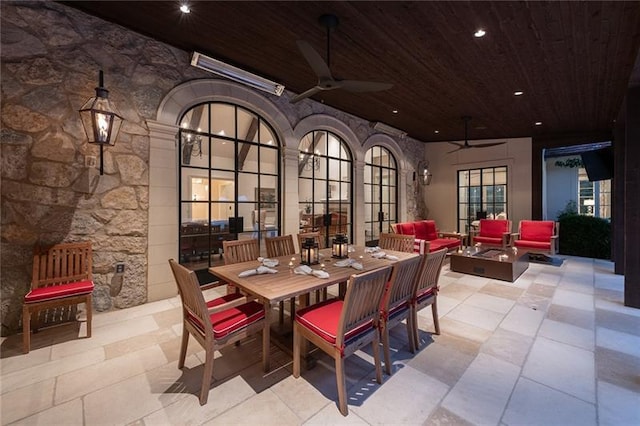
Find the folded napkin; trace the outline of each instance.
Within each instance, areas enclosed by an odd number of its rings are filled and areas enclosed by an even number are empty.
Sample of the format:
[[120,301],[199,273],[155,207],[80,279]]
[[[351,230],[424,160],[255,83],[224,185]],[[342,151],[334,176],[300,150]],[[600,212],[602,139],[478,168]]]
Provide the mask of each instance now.
[[337,261],[334,264],[338,267],[351,267],[358,270],[362,270],[363,269],[363,265],[359,262],[358,263],[355,259],[349,258],[343,260]]
[[294,268],[294,273],[297,274],[308,275],[312,273],[312,268],[307,265],[301,265]]
[[397,256],[389,254],[385,255],[386,259],[391,260],[398,260],[399,258]]
[[386,253],[382,251],[379,251],[372,254],[373,259],[374,258],[376,258],[380,259],[385,257],[386,255]]
[[237,275],[240,277],[246,277],[258,274],[260,274],[271,273],[269,274],[277,273],[277,270],[269,268],[265,266],[259,266],[258,268],[245,271],[242,272]]
[[329,276],[329,275],[326,271],[318,270],[313,270],[312,273],[315,276],[319,278],[328,278]]
[[375,253],[381,250],[382,249],[378,246],[374,246],[376,247],[365,247],[364,252],[367,253]]

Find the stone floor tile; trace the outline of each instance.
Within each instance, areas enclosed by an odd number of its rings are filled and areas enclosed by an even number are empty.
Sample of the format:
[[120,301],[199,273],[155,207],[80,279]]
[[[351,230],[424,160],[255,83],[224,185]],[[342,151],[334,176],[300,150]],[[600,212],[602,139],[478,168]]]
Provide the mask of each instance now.
[[457,281],[461,284],[479,289],[485,286],[485,285],[492,280],[489,278],[482,277],[470,275],[465,275]]
[[503,319],[505,315],[502,313],[498,313],[485,309],[465,304],[461,304],[446,315],[446,318],[466,323],[470,325],[488,330],[493,331]]
[[477,424],[498,424],[520,372],[520,368],[512,364],[494,357],[480,353],[458,382],[445,398],[441,406],[468,421]]
[[597,326],[621,332],[640,336],[640,317],[624,314],[618,312],[601,309],[596,309],[595,316]]
[[545,285],[537,283],[533,283],[527,290],[527,293],[530,294],[547,298],[552,298],[555,292],[555,287]]
[[238,424],[238,419],[242,419],[242,423],[248,425],[295,425],[302,424],[302,420],[269,388],[230,409],[219,416],[215,418],[203,423],[203,425],[223,425]]
[[478,291],[478,293],[487,294],[494,296],[512,300],[517,300],[521,296],[524,291],[522,288],[514,287],[510,284],[506,285],[500,282],[496,281],[491,281],[488,283]]
[[525,292],[521,296],[517,301],[518,304],[523,305],[534,310],[546,312],[551,304],[551,298],[549,297],[539,296],[531,293]]
[[581,293],[594,295],[593,275],[580,274],[572,274],[570,275],[566,275],[561,279],[559,283],[558,288],[569,291],[573,291]]
[[116,358],[123,355],[172,340],[178,338],[172,331],[170,328],[166,327],[152,331],[148,333],[142,334],[105,345],[104,346],[105,358],[108,359]]
[[594,296],[581,293],[573,291],[568,291],[561,288],[557,288],[555,293],[552,299],[552,304],[554,304],[571,307],[584,310],[590,311],[594,311]]
[[55,384],[55,379],[50,378],[31,385],[25,386],[3,394],[0,400],[0,423],[4,425],[20,420],[47,409],[53,406],[53,395]]
[[545,319],[542,324],[538,333],[538,335],[553,340],[591,351],[593,351],[595,346],[595,336],[594,331],[582,328],[569,324],[548,319]]
[[500,324],[499,327],[503,329],[518,333],[527,336],[535,336],[540,325],[544,317],[544,311],[531,309],[530,307],[520,304],[516,304]]
[[140,374],[167,363],[166,359],[159,346],[153,346],[145,349],[112,359],[58,376],[54,401],[58,404],[87,394],[109,385],[120,382],[126,379]]
[[624,291],[624,275],[616,275],[609,272],[604,273],[600,272],[596,272],[594,275],[594,284],[596,288],[603,289],[607,289],[617,291]]
[[562,273],[559,269],[556,273],[543,272],[539,273],[534,280],[534,283],[550,286],[557,286],[562,276]]
[[479,307],[501,314],[507,314],[515,304],[514,300],[496,296],[485,294],[479,292],[474,294],[465,300],[464,304]]
[[533,341],[532,337],[527,336],[500,328],[498,328],[493,334],[482,346],[480,351],[485,354],[490,355],[519,366],[523,365]]
[[366,421],[358,416],[351,408],[347,417],[343,416],[338,409],[337,403],[332,402],[329,404],[325,405],[323,409],[317,413],[310,419],[303,423],[305,426],[310,425],[324,425],[322,426],[333,425],[337,426],[340,425],[369,425]]
[[425,423],[422,423],[426,426],[473,426],[473,423],[467,421],[441,406],[435,409]]
[[594,330],[595,326],[595,311],[585,310],[559,305],[552,304],[547,311],[547,318],[555,321],[569,324],[590,330]]
[[621,332],[598,326],[596,328],[596,343],[598,346],[625,353],[636,357],[640,357],[640,336]]
[[620,425],[636,425],[640,424],[640,393],[634,392],[628,390],[600,380],[597,382],[598,402],[598,412],[600,424],[604,426],[607,425],[615,426]]
[[594,353],[589,351],[541,337],[535,340],[522,372],[522,376],[548,386],[552,388],[569,394],[588,402],[595,402],[595,369]]
[[596,410],[594,405],[525,378],[521,378],[517,383],[502,420],[505,425],[538,425],[542,426],[553,425],[579,425],[583,426],[596,425]]
[[275,384],[271,389],[299,418],[305,420],[311,418],[329,404],[334,405],[333,400],[324,395],[321,391],[306,380],[302,378],[295,378],[290,375],[281,381]]
[[629,315],[640,317],[640,309],[624,306],[623,299],[615,301],[609,300],[597,299],[595,303],[595,308],[600,309],[607,310]]
[[447,335],[435,336],[436,340],[423,347],[408,363],[409,366],[428,375],[433,378],[449,386],[453,386],[459,379],[479,353],[480,343]]
[[464,300],[476,292],[477,290],[476,288],[456,282],[450,284],[445,288],[441,289],[438,295],[456,299],[459,301],[463,301]]
[[76,399],[60,405],[57,405],[45,410],[23,419],[13,424],[22,426],[25,425],[63,425],[67,426],[80,425],[84,425],[83,412],[83,404],[81,399]]
[[482,343],[488,339],[491,335],[491,331],[484,328],[477,327],[466,322],[456,320],[446,317],[440,319],[440,323],[441,333],[444,333],[456,336],[462,338]]
[[22,348],[22,335],[13,335],[4,339],[1,345],[0,360],[0,371],[2,375],[9,374],[39,365],[45,364],[50,361],[52,348],[51,344],[41,348],[34,348],[33,346],[28,354],[24,354]]
[[[438,315],[440,318],[444,316],[454,308],[459,305],[462,301],[452,298],[438,294],[437,299],[437,303]],[[431,307],[426,307],[418,312],[418,315],[431,317]]]
[[94,331],[102,327],[123,322],[129,320],[133,320],[151,315],[155,313],[173,309],[177,306],[181,306],[178,296],[171,298],[157,301],[152,303],[148,303],[121,310],[106,312],[99,315],[94,315],[92,319],[92,327]]
[[[640,381],[637,380],[637,372],[640,371],[640,358],[617,351],[600,347],[596,347],[595,351],[596,373],[598,380],[608,382],[635,392],[640,393]],[[636,374],[630,373],[635,371]]]
[[370,424],[420,424],[426,420],[432,411],[439,403],[449,389],[448,386],[411,367],[406,367],[394,373],[391,377],[385,378],[383,385],[378,385],[369,395],[358,401],[358,395],[354,398],[350,391],[350,409]]

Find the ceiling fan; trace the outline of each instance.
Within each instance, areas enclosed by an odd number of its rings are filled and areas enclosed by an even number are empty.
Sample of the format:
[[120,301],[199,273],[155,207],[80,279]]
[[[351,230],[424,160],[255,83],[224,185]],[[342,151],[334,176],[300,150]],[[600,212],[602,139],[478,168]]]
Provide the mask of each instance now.
[[352,80],[341,80],[335,79],[332,75],[329,67],[330,61],[330,33],[333,28],[337,27],[339,21],[336,15],[330,14],[325,14],[319,17],[319,21],[327,30],[327,58],[326,63],[312,46],[307,42],[303,40],[299,40],[296,42],[302,54],[318,78],[317,85],[292,98],[290,102],[294,103],[311,96],[321,91],[325,91],[337,89],[343,89],[352,92],[366,92],[381,91],[390,89],[393,85],[388,83]]
[[465,132],[464,143],[454,142],[449,142],[449,143],[458,147],[458,148],[448,152],[448,154],[459,151],[460,150],[474,148],[482,148],[500,145],[506,143],[506,141],[498,142],[494,142],[478,144],[470,145],[468,139],[468,125],[471,119],[471,116],[462,116],[462,120],[464,121],[465,127]]

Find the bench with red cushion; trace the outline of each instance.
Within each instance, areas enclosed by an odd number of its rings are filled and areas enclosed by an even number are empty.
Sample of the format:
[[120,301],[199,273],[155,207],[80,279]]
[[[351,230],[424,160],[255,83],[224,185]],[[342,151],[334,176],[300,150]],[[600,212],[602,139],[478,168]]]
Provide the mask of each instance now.
[[455,249],[461,245],[461,237],[455,238],[442,236],[438,231],[434,220],[421,220],[412,222],[397,223],[393,228],[397,234],[414,235],[416,240],[415,251],[421,254],[429,252],[433,252],[446,247],[448,250]]

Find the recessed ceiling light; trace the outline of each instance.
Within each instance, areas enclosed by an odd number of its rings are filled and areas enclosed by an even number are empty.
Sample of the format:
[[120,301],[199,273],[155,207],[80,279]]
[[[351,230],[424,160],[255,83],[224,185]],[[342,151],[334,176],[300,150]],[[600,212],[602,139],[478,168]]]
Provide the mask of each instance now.
[[189,14],[191,11],[189,6],[185,3],[180,6],[180,11],[185,14]]
[[542,122],[538,121],[539,122],[535,122],[536,127],[537,126],[541,126],[542,124]]
[[399,112],[397,111],[399,110],[395,109],[391,111],[393,112],[392,113],[396,114]]
[[515,91],[514,94],[516,96],[520,96],[524,94],[524,92],[522,91]]
[[479,38],[484,36],[485,34],[486,36],[486,31],[482,30],[484,29],[479,29],[474,33],[474,37]]
[[435,130],[434,132],[435,134],[439,134],[439,130]]

